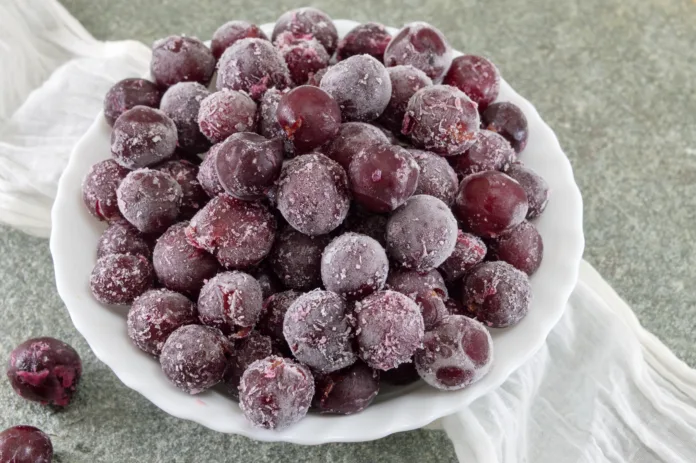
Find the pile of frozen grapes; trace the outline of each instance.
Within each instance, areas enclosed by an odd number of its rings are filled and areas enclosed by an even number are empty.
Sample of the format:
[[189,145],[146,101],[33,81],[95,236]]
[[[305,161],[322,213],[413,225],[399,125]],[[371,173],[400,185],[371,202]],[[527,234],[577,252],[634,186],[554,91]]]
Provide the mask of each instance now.
[[105,304],[129,305],[127,328],[134,345],[158,359],[166,377],[180,389],[194,395],[220,384],[255,426],[280,429],[301,419],[311,407],[322,413],[351,414],[365,409],[379,392],[380,382],[403,386],[420,378],[437,389],[457,390],[476,382],[489,371],[494,356],[489,328],[512,327],[527,314],[531,297],[528,277],[538,269],[542,258],[542,240],[531,220],[543,212],[549,195],[545,181],[517,160],[528,139],[527,121],[521,110],[510,102],[497,102],[501,77],[496,67],[485,58],[469,55],[456,57],[442,33],[425,22],[407,24],[393,38],[380,23],[360,24],[340,40],[330,17],[314,8],[302,8],[281,15],[269,39],[256,25],[232,20],[216,31],[210,48],[194,37],[170,36],[154,43],[150,80],[134,78],[116,83],[105,97],[105,117],[111,127],[111,158],[94,165],[84,180],[82,196],[91,215],[110,224],[100,239],[90,287],[96,299]]

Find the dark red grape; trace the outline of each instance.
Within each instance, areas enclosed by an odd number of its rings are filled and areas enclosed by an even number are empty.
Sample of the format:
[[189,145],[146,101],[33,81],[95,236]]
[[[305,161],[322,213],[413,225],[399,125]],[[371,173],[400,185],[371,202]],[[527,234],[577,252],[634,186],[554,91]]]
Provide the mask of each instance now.
[[216,275],[220,269],[220,265],[213,255],[193,246],[188,242],[185,232],[188,222],[181,222],[172,226],[158,239],[153,252],[153,266],[159,282],[168,289],[182,293],[193,298],[197,298],[200,291],[206,281]]
[[97,163],[92,166],[82,182],[82,195],[84,203],[89,213],[94,217],[102,221],[114,221],[123,218],[118,208],[117,197],[117,189],[121,182],[128,174],[129,170],[121,166],[114,161],[109,159]]
[[482,127],[488,130],[499,133],[509,142],[516,153],[520,153],[526,146],[528,137],[528,125],[526,117],[520,108],[513,104],[508,102],[492,103],[481,115],[481,119]]
[[275,24],[271,39],[275,42],[280,35],[287,31],[298,37],[307,37],[317,39],[324,47],[330,56],[336,50],[338,39],[338,34],[331,18],[324,12],[312,7],[304,7],[288,11],[279,17]]
[[71,346],[59,340],[49,337],[41,337],[27,340],[11,351],[9,358],[7,376],[14,391],[21,397],[28,400],[61,407],[66,406],[70,403],[80,380],[82,369],[80,356]]
[[278,122],[284,131],[287,138],[293,145],[295,153],[300,154],[309,152],[331,140],[337,135],[341,122],[341,112],[336,102],[329,94],[317,87],[305,85],[293,89],[282,97],[279,102],[276,113]]
[[216,85],[218,90],[228,89],[247,92],[254,100],[260,99],[267,89],[274,87],[282,89],[290,85],[291,80],[288,69],[281,54],[269,41],[258,38],[244,38],[236,42],[225,51],[219,60],[217,81]]
[[486,171],[466,176],[460,184],[453,209],[458,218],[462,221],[466,229],[479,236],[492,238],[511,230],[521,223],[527,215],[528,203],[525,191],[516,181],[501,172],[493,171]]
[[414,195],[428,195],[439,199],[449,206],[453,204],[458,187],[458,180],[453,168],[449,164],[446,159],[427,151],[412,149],[408,150],[413,156],[420,168],[417,187]]
[[9,428],[0,433],[0,462],[7,463],[51,463],[53,460],[53,447],[50,438],[43,432],[39,429],[31,426],[21,425]]
[[111,254],[98,259],[90,278],[90,287],[93,295],[100,302],[106,304],[125,305],[129,304],[137,297],[152,287],[154,282],[154,273],[150,263],[143,255]]
[[219,27],[213,35],[211,43],[211,51],[216,60],[220,59],[224,51],[236,42],[245,38],[256,38],[268,40],[266,35],[257,25],[241,20],[234,20],[226,23]]
[[223,379],[228,392],[235,399],[239,399],[239,386],[244,372],[253,362],[267,358],[273,354],[272,340],[269,336],[265,336],[254,331],[246,338],[235,340],[234,347],[234,353],[230,359],[228,368]]
[[285,315],[288,309],[296,299],[302,295],[302,293],[294,290],[287,290],[273,295],[267,298],[264,302],[264,309],[261,318],[258,323],[258,328],[261,333],[271,337],[275,340],[282,340],[284,343],[283,326]]
[[487,252],[487,246],[480,237],[458,230],[456,242],[454,250],[450,256],[440,265],[439,269],[446,280],[450,282],[461,279],[466,273],[477,264],[483,261]]
[[269,140],[255,133],[244,132],[234,134],[221,143],[217,149],[216,166],[219,181],[227,193],[239,199],[251,200],[264,198],[266,194],[280,175],[283,159],[283,147],[280,139]]
[[427,271],[437,267],[445,261],[453,252],[457,237],[457,222],[447,205],[435,197],[424,195],[416,195],[409,199],[389,217],[386,233],[387,249],[391,257],[405,268],[410,268],[420,271]]
[[159,107],[162,94],[160,90],[155,84],[148,80],[139,78],[128,78],[120,81],[113,85],[106,94],[104,101],[104,115],[107,122],[111,127],[122,113],[136,106],[146,106],[154,108]]
[[350,182],[355,201],[369,211],[380,213],[390,212],[400,206],[414,193],[418,183],[419,169],[418,165],[411,154],[405,149],[395,145],[379,144],[365,149],[354,155],[349,168]]
[[384,60],[386,66],[390,67],[398,65],[411,65],[423,72],[436,82],[443,78],[449,68],[452,61],[452,50],[443,34],[436,28],[424,22],[412,22],[404,26],[391,41],[385,51]]
[[193,155],[205,152],[210,147],[210,143],[199,129],[198,118],[201,102],[210,95],[210,91],[204,86],[197,82],[182,82],[172,86],[167,90],[162,98],[160,109],[173,120],[177,128],[178,136],[178,147],[188,155]]
[[545,209],[547,205],[549,197],[549,188],[547,182],[533,170],[519,163],[514,163],[504,172],[509,176],[518,182],[526,192],[529,204],[529,208],[527,214],[527,219],[532,219],[538,217]]
[[201,102],[198,118],[199,129],[213,143],[220,143],[233,134],[241,132],[256,132],[258,120],[256,103],[243,92],[227,89],[223,89],[210,95]]
[[263,297],[260,285],[251,275],[237,271],[218,273],[206,283],[201,290],[198,300],[198,307],[199,317],[202,323],[219,329],[226,335],[242,338],[247,336],[260,317],[263,305]]
[[333,139],[322,151],[325,155],[339,163],[348,172],[350,163],[355,154],[364,149],[369,148],[376,144],[389,143],[389,141],[384,133],[378,128],[370,124],[359,122],[350,122],[341,124],[338,133]]
[[491,259],[504,261],[529,275],[534,274],[541,264],[543,256],[543,240],[536,228],[531,223],[524,221],[514,229],[496,238],[489,243]]
[[357,358],[352,346],[353,334],[348,320],[347,305],[341,297],[334,292],[317,289],[302,295],[295,300],[288,309],[284,318],[283,333],[294,357],[304,364],[319,372],[326,373],[344,368],[354,363]]
[[334,239],[324,250],[321,260],[321,277],[325,288],[336,293],[349,300],[362,298],[383,288],[389,269],[389,262],[384,248],[375,240],[369,236],[348,232]]
[[137,231],[134,227],[124,220],[111,223],[108,228],[104,231],[99,240],[97,248],[97,259],[112,254],[122,254],[141,255],[147,258],[151,256],[152,252],[150,244],[142,234]]
[[337,51],[337,60],[341,61],[355,55],[368,54],[383,63],[384,52],[392,38],[384,25],[373,22],[369,22],[357,26],[352,29],[339,41]]
[[178,135],[175,123],[163,112],[157,109],[141,106],[136,106],[122,114],[115,122],[111,136],[111,154],[115,161],[129,169],[133,169],[147,167],[172,157],[177,146]]
[[415,300],[418,294],[426,292],[435,292],[443,299],[447,297],[448,291],[443,278],[441,274],[435,269],[425,272],[420,272],[398,268],[395,268],[390,271],[386,284],[387,288],[401,293],[407,296],[413,300]]
[[386,247],[386,225],[388,220],[386,216],[372,213],[358,206],[353,206],[343,224],[345,231],[357,233],[368,236],[376,240],[382,247]]
[[121,183],[117,191],[117,196],[119,208],[123,217],[143,233],[157,233],[166,230],[177,218],[181,209],[183,193],[179,183],[167,173],[149,169],[139,169],[128,174]]
[[464,93],[453,87],[442,85],[435,85],[418,90],[409,101],[403,122],[402,134],[409,135],[415,146],[446,156],[453,156],[462,154],[475,143],[480,123],[479,116],[475,103],[468,98]]
[[506,262],[500,261],[480,263],[472,269],[465,279],[463,301],[472,315],[478,320],[488,326],[496,328],[502,328],[515,325],[521,321],[528,312],[531,299],[531,289],[527,275]]
[[201,186],[209,197],[213,198],[224,191],[219,179],[216,166],[216,160],[220,144],[211,147],[200,166],[197,178]]
[[313,289],[321,285],[321,261],[322,253],[331,238],[327,235],[309,236],[301,233],[287,225],[279,235],[270,257],[271,268],[285,286],[292,289],[303,290]]
[[413,362],[406,363],[402,363],[396,368],[380,372],[380,382],[396,386],[404,386],[410,384],[419,380],[420,378]]
[[392,87],[388,72],[382,63],[368,55],[354,55],[330,67],[321,79],[320,88],[325,91],[335,99],[341,110],[343,121],[360,121],[367,122],[377,119],[383,112],[387,106],[391,97]]
[[379,392],[379,372],[370,368],[361,361],[357,362],[348,368],[323,375],[317,375],[315,379],[315,394],[313,400],[313,406],[323,414],[334,414],[347,415],[360,412],[370,405]]
[[380,370],[387,370],[395,368],[402,363],[409,362],[416,349],[421,347],[424,334],[424,324],[418,305],[405,295],[389,290],[374,293],[357,303],[355,309],[357,327],[356,336],[360,357],[368,366]]
[[476,139],[476,143],[461,155],[449,158],[458,174],[464,177],[471,174],[491,170],[505,171],[516,158],[516,154],[507,140],[497,133],[486,130],[480,130],[477,135]]
[[215,255],[220,263],[228,268],[243,269],[256,265],[262,261],[271,250],[276,235],[276,219],[266,206],[261,203],[237,200],[226,195],[221,194],[210,201],[192,220],[186,231],[186,235],[190,243]]
[[160,357],[160,364],[165,375],[178,389],[193,395],[204,391],[212,387],[221,381],[228,365],[229,343],[218,329],[206,326],[196,325],[184,325],[171,333],[164,345]]
[[284,165],[278,185],[277,201],[279,211],[291,226],[302,233],[313,236],[329,233],[340,225],[347,215],[350,204],[348,181],[345,171],[338,163],[319,153],[314,153],[295,158]]
[[197,38],[173,35],[157,41],[153,44],[153,50],[150,71],[156,83],[161,87],[169,87],[179,82],[192,81],[207,85],[210,81],[215,69],[215,58],[209,48]]
[[189,219],[195,215],[208,201],[208,196],[198,180],[197,176],[199,171],[198,167],[190,162],[185,160],[171,160],[157,166],[156,169],[162,172],[169,174],[179,185],[182,191],[182,200],[180,210],[179,218],[185,219]]
[[280,429],[290,426],[304,417],[309,409],[314,392],[314,381],[311,371],[306,367],[289,359],[274,356],[253,362],[245,371],[242,377],[239,388],[240,407],[245,417],[255,426],[270,429]]
[[472,55],[465,55],[454,58],[442,84],[454,86],[469,96],[478,106],[479,111],[484,111],[498,97],[500,86],[500,73],[494,64],[490,61],[483,57]]
[[329,63],[330,57],[326,50],[320,42],[313,38],[306,38],[306,36],[298,36],[294,35],[290,32],[284,32],[277,37],[275,41],[276,46],[280,51],[287,65],[291,78],[295,85],[305,85],[310,77],[322,69],[326,68]]
[[183,295],[166,289],[152,289],[135,299],[128,313],[127,324],[129,337],[136,346],[145,352],[155,356],[159,356],[166,341],[170,334],[180,327],[186,325],[198,324],[196,305]]
[[387,69],[392,85],[392,91],[389,103],[384,111],[378,120],[383,125],[390,130],[397,133],[401,132],[403,122],[406,112],[409,100],[416,92],[422,88],[433,85],[432,81],[424,72],[409,65],[399,65],[401,66],[388,67]]
[[417,352],[414,359],[418,373],[427,383],[436,388],[446,390],[458,390],[477,382],[489,372],[493,359],[493,342],[491,336],[483,325],[475,320],[460,315],[451,315],[432,331],[426,332],[422,349]]

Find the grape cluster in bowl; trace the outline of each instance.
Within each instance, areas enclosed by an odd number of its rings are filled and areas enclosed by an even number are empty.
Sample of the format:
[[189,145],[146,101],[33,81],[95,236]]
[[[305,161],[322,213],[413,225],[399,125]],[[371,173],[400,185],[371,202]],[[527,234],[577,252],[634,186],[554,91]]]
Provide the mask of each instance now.
[[373,23],[358,26],[340,41],[329,17],[316,9],[304,8],[281,15],[269,40],[257,26],[237,20],[224,25],[215,33],[210,49],[193,37],[173,36],[154,43],[150,80],[130,79],[117,83],[105,97],[105,116],[112,127],[111,159],[95,164],[83,182],[83,197],[90,214],[110,224],[99,242],[98,257],[90,283],[95,298],[105,304],[130,305],[127,332],[136,346],[159,359],[164,374],[180,389],[194,395],[221,383],[254,425],[273,429],[292,425],[312,407],[323,413],[359,413],[375,399],[381,382],[400,385],[419,379],[444,391],[464,388],[487,374],[494,357],[489,329],[513,326],[527,314],[531,296],[528,278],[540,265],[544,248],[532,220],[543,212],[549,194],[545,181],[517,160],[528,138],[526,118],[514,104],[496,101],[500,78],[497,68],[485,58],[469,55],[455,58],[442,33],[426,23],[411,23],[392,38],[383,26]]

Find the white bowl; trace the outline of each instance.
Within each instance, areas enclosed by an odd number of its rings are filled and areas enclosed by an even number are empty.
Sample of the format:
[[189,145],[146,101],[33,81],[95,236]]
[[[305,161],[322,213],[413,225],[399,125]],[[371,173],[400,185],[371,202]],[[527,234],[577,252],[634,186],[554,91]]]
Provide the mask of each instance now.
[[[89,288],[89,277],[96,260],[96,245],[105,225],[95,220],[87,213],[81,198],[81,182],[91,165],[110,157],[110,129],[101,114],[76,146],[60,182],[52,214],[53,226],[50,245],[54,261],[57,287],[75,326],[86,339],[96,356],[111,368],[124,384],[140,393],[164,411],[176,417],[191,420],[219,432],[239,434],[262,441],[283,441],[300,444],[365,441],[380,438],[396,432],[416,429],[466,406],[478,397],[496,388],[539,349],[562,314],[576,281],[584,243],[582,227],[582,200],[569,163],[552,131],[542,120],[532,104],[520,96],[503,79],[498,101],[512,101],[524,111],[529,124],[529,141],[520,158],[546,179],[551,188],[551,199],[545,212],[535,223],[544,240],[545,254],[541,267],[531,279],[533,298],[528,316],[517,327],[492,331],[495,359],[491,372],[479,382],[463,390],[452,392],[439,391],[420,382],[379,396],[375,403],[363,412],[349,416],[329,416],[310,413],[304,420],[284,430],[272,431],[251,427],[235,402],[213,390],[194,397],[178,390],[164,376],[157,361],[135,348],[127,335],[125,317],[128,309],[103,306],[94,299]],[[341,37],[359,23],[337,19],[336,24]],[[267,24],[262,27],[269,36],[273,25]]]

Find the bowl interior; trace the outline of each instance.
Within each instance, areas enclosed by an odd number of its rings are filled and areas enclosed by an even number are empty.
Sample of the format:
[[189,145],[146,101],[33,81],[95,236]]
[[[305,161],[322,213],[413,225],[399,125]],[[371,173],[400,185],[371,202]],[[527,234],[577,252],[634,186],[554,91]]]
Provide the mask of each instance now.
[[[214,390],[193,397],[176,389],[164,376],[157,361],[135,348],[127,336],[125,319],[127,308],[103,306],[93,299],[89,289],[89,276],[96,260],[96,245],[105,225],[94,220],[83,207],[81,196],[81,181],[91,165],[110,156],[110,130],[101,113],[72,153],[69,164],[61,179],[53,213],[53,229],[51,241],[58,290],[70,313],[72,320],[99,359],[108,365],[127,386],[136,390],[169,414],[194,421],[220,432],[240,434],[260,440],[315,444],[337,441],[363,441],[379,438],[396,432],[418,428],[465,406],[488,391],[497,387],[538,349],[560,317],[576,281],[583,246],[581,197],[573,178],[572,169],[555,136],[530,103],[519,95],[503,79],[498,101],[511,101],[522,109],[528,120],[530,133],[527,147],[519,157],[546,179],[551,189],[551,198],[546,211],[535,223],[544,241],[545,255],[541,267],[531,279],[533,299],[529,314],[517,327],[491,331],[494,342],[495,361],[490,373],[479,382],[463,390],[452,392],[437,391],[421,382],[402,388],[385,388],[372,406],[359,414],[348,416],[332,416],[312,414],[290,428],[278,431],[269,431],[251,427],[234,401]],[[358,23],[344,20],[336,20],[339,35],[343,36]],[[270,37],[272,23],[261,26]]]

